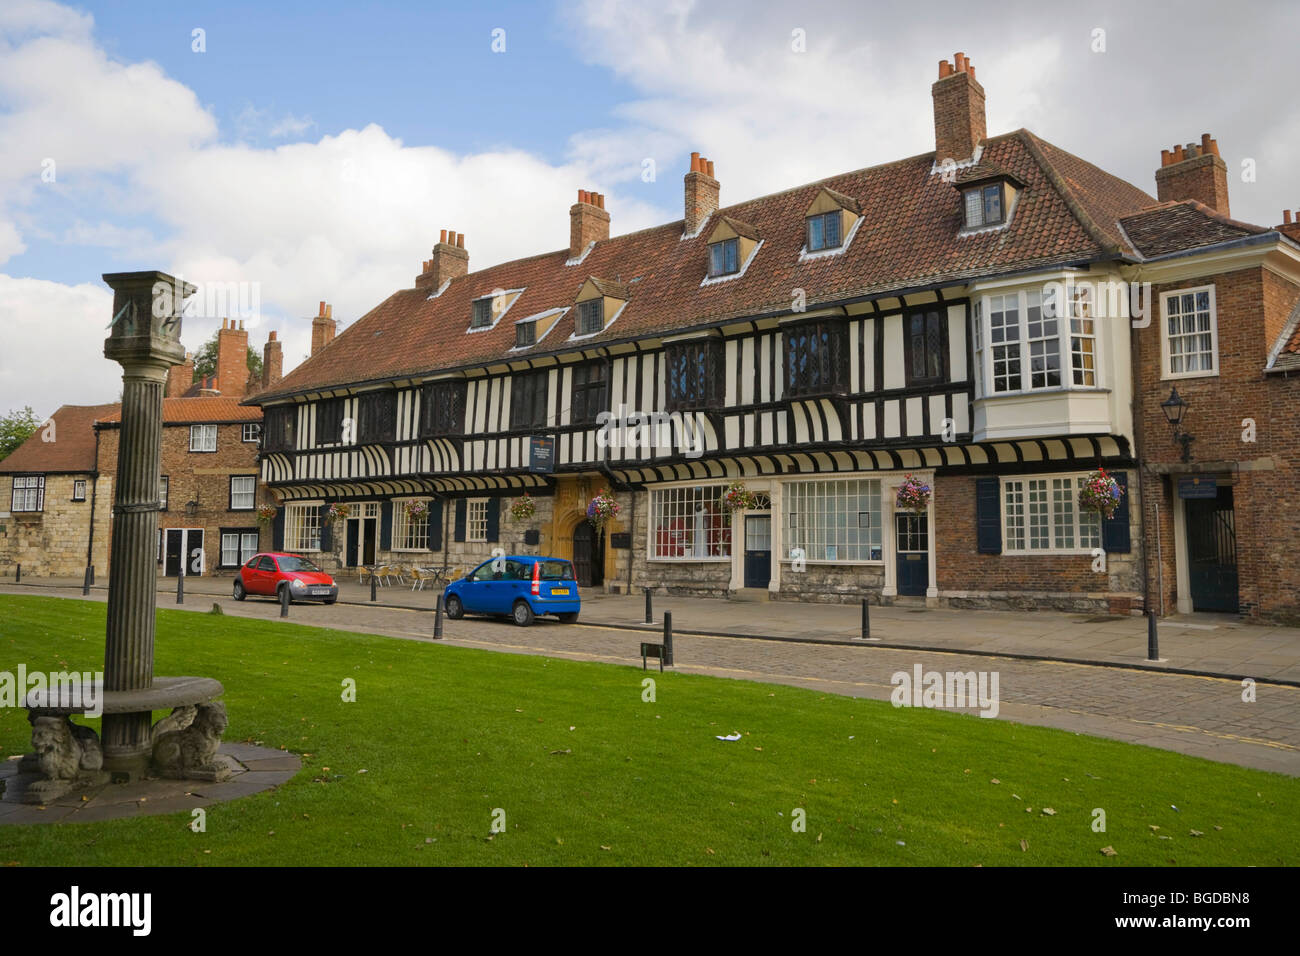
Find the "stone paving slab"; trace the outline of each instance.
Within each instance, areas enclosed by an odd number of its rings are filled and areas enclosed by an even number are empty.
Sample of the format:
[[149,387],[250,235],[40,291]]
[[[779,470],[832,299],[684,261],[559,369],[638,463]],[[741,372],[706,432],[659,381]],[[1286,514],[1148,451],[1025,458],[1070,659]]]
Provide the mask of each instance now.
[[251,745],[222,743],[219,753],[231,759],[237,750],[241,757],[234,759],[237,775],[222,783],[153,778],[126,784],[108,784],[81,792],[73,791],[48,806],[18,803],[22,787],[32,775],[18,775],[16,760],[0,763],[0,781],[5,785],[0,804],[0,824],[84,823],[179,812],[265,791],[289,781],[301,768],[301,759],[295,754]]

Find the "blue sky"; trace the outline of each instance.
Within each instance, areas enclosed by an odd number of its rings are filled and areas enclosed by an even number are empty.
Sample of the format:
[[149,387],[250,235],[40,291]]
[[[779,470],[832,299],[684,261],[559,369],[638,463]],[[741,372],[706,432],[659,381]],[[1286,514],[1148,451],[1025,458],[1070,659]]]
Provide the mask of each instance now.
[[[443,227],[465,233],[471,269],[567,246],[569,208],[579,188],[604,192],[614,235],[681,218],[681,179],[693,149],[714,160],[725,204],[934,149],[930,91],[939,59],[967,52],[986,90],[989,134],[1025,128],[1152,193],[1161,149],[1214,134],[1228,163],[1233,216],[1269,226],[1300,205],[1300,117],[1285,79],[1300,29],[1300,6],[1289,0],[1257,0],[1248,11],[1211,0],[1187,0],[1172,17],[1164,4],[1006,0],[993,8],[941,0],[924,7],[900,0],[555,0],[549,3],[196,3],[0,0],[0,328],[0,410],[114,400],[121,373],[101,356],[110,298],[101,273],[160,268],[201,284],[241,283],[256,302],[244,318],[255,348],[275,329],[285,344],[286,371],[305,357],[317,301],[329,301],[342,327],[411,283]],[[184,344],[199,349],[224,316],[208,314],[186,318]],[[192,52],[193,29],[204,29],[205,52]],[[492,51],[496,29],[504,30],[505,52]]]

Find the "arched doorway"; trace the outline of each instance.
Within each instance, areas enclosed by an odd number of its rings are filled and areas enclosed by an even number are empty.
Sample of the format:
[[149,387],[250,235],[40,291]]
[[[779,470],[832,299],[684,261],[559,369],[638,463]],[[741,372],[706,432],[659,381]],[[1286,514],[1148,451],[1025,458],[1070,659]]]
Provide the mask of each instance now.
[[590,522],[584,519],[577,522],[573,531],[573,563],[579,586],[590,587],[603,585],[603,579],[605,559],[604,550],[604,534],[596,530]]

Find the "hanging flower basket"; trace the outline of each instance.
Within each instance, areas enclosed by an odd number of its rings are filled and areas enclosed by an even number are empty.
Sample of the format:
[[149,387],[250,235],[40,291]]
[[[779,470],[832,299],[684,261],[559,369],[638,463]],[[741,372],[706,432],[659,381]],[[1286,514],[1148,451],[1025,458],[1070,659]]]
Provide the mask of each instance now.
[[277,510],[274,506],[268,505],[263,505],[258,508],[257,513],[257,521],[263,525],[269,525],[274,522]]
[[330,523],[345,519],[350,516],[349,506],[342,503],[332,503],[327,509],[326,518]]
[[756,495],[748,490],[743,481],[732,481],[728,486],[723,497],[723,505],[730,512],[730,517],[734,519],[735,512],[741,510],[752,509],[756,507]]
[[427,503],[422,500],[412,500],[405,503],[405,509],[408,519],[412,521],[418,521],[426,518],[429,511]]
[[1079,505],[1081,509],[1097,512],[1107,519],[1112,518],[1125,491],[1115,478],[1106,472],[1103,467],[1084,478],[1079,493]]
[[896,505],[897,509],[920,514],[926,512],[932,498],[932,487],[910,474],[906,474],[902,484],[898,487],[896,497]]
[[524,492],[520,497],[514,499],[510,506],[510,515],[514,521],[526,521],[532,519],[536,512],[536,505],[535,501],[528,492]]
[[606,490],[602,490],[596,496],[591,499],[587,508],[587,518],[599,532],[607,520],[617,518],[622,508]]

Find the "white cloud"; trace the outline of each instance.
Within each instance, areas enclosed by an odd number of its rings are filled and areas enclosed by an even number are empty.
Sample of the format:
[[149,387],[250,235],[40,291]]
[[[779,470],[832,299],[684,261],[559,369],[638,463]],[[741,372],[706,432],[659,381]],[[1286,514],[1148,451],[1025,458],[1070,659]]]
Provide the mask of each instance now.
[[86,284],[71,286],[39,279],[15,278],[0,273],[0,328],[5,329],[5,347],[0,350],[0,380],[3,384],[0,409],[30,405],[40,414],[47,415],[63,404],[91,404],[115,401],[121,388],[121,367],[104,359],[101,351],[111,313],[112,293],[105,286]]

